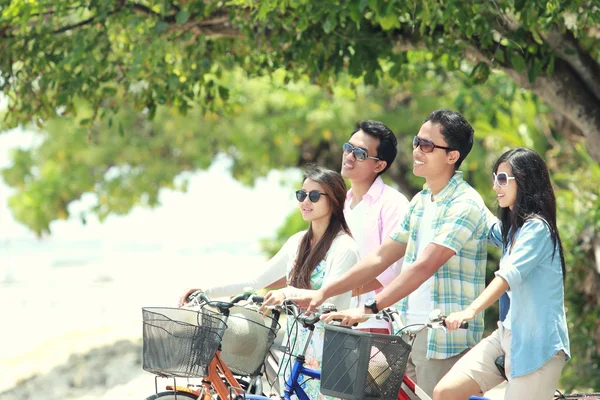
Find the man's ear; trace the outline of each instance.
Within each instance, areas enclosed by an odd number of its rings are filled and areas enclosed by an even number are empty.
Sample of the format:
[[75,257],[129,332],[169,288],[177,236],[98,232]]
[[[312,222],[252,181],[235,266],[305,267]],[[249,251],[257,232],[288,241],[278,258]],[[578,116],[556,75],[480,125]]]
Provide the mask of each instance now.
[[379,173],[385,169],[387,165],[387,162],[382,160],[379,160],[377,163],[377,164],[374,169],[375,172]]
[[460,156],[460,152],[457,150],[453,150],[448,153],[448,163],[450,164],[454,164],[459,160]]

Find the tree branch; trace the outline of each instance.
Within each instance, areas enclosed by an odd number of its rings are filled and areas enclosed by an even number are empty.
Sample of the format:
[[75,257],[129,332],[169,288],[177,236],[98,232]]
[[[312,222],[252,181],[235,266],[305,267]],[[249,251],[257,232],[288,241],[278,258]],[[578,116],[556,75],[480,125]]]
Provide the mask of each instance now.
[[587,139],[588,150],[591,156],[600,164],[600,100],[587,88],[587,84],[570,65],[569,63],[561,58],[556,59],[554,71],[552,76],[538,76],[534,83],[530,83],[526,74],[518,72],[511,66],[497,64],[493,65],[488,57],[478,48],[470,46],[466,52],[473,60],[486,62],[491,66],[502,70],[522,87],[531,91],[537,95],[547,104],[577,127]]
[[571,33],[563,34],[556,29],[554,29],[543,37],[548,43],[560,56],[564,60],[576,71],[579,76],[586,84],[587,89],[591,91],[597,99],[600,99],[600,65],[588,54],[582,51],[576,40]]

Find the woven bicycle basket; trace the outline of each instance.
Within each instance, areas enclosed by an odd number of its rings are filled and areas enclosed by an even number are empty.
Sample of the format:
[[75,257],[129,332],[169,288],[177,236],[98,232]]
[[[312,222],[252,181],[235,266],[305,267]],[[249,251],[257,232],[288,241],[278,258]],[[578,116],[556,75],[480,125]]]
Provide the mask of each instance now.
[[321,393],[343,399],[356,400],[362,399],[393,400],[397,399],[399,391],[411,348],[401,337],[397,336],[364,332],[342,327],[325,324],[324,346],[321,376]]
[[221,356],[233,373],[248,376],[255,375],[259,373],[269,350],[275,339],[280,326],[277,320],[270,316],[263,316],[255,310],[239,306],[235,306],[230,309],[230,315],[227,321],[227,328],[225,331],[222,342]]
[[220,314],[206,309],[193,310],[174,308],[147,307],[142,309],[143,319],[143,369],[154,374],[167,377],[201,377],[207,375],[207,368],[214,356],[221,342],[226,325]]

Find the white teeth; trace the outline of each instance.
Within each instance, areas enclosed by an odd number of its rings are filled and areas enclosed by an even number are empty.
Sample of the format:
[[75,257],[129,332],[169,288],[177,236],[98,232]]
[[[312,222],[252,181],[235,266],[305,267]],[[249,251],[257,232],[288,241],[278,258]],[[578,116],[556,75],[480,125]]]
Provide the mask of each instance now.
[[424,165],[424,162],[423,162],[416,160],[413,162],[418,165]]

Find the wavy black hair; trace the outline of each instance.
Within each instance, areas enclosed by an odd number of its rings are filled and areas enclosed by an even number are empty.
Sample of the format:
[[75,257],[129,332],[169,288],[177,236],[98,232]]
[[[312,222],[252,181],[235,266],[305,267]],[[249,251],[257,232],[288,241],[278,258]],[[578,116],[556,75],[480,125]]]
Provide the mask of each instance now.
[[328,226],[323,236],[313,247],[311,244],[313,237],[312,223],[310,224],[307,232],[300,241],[297,256],[289,281],[289,285],[299,288],[312,289],[310,279],[312,273],[319,263],[324,259],[334,240],[341,230],[352,237],[343,212],[347,188],[344,180],[339,172],[314,165],[309,165],[305,167],[304,180],[309,179],[321,185],[327,196],[318,201],[329,201],[331,209],[331,218]]
[[562,244],[556,222],[556,201],[547,166],[545,162],[539,154],[529,148],[519,147],[503,153],[492,168],[496,174],[499,166],[502,162],[510,165],[517,187],[516,202],[512,209],[499,207],[498,213],[502,224],[502,238],[505,249],[512,242],[518,229],[528,220],[536,217],[542,219],[549,228],[554,247],[553,256],[554,257],[558,246],[562,266],[563,280],[566,276],[566,272]]

